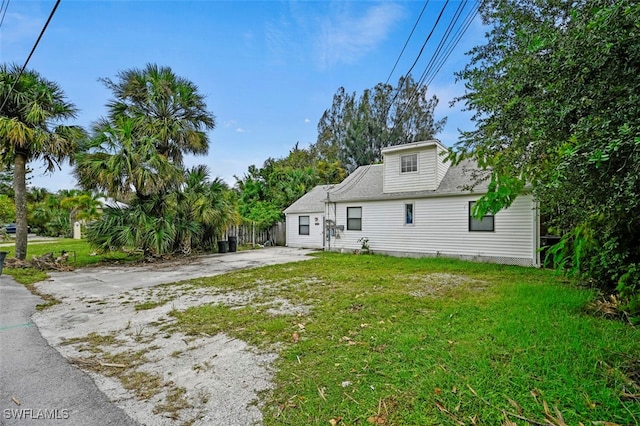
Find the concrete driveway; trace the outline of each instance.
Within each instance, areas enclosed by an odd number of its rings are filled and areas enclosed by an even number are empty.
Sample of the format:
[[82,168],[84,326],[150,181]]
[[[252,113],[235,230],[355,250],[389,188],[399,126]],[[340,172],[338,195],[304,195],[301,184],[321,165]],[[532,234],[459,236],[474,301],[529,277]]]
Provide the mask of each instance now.
[[[270,388],[272,371],[270,366],[277,354],[258,351],[243,342],[222,334],[214,336],[186,336],[180,332],[165,332],[174,320],[169,312],[207,303],[250,303],[256,295],[246,291],[211,292],[186,286],[159,286],[164,284],[225,273],[234,270],[306,260],[311,250],[269,247],[257,250],[181,259],[165,263],[131,267],[99,267],[52,273],[51,279],[36,285],[39,291],[52,295],[62,303],[33,314],[32,320],[48,344],[62,355],[56,361],[69,367],[69,362],[85,371],[113,405],[116,413],[124,412],[131,422],[150,425],[207,424],[243,425],[260,424],[262,417],[256,401],[259,393]],[[90,410],[84,406],[76,408],[77,395],[60,393],[74,387],[63,372],[41,384],[41,377],[38,373],[22,377],[26,386],[35,386],[46,400],[46,395],[55,396],[61,407],[76,413]],[[15,402],[5,400],[10,393],[4,391],[6,372],[20,363],[20,351],[30,352],[43,345],[33,336],[12,346],[15,353],[11,358],[3,356],[0,364],[3,374],[2,408],[15,408]],[[145,395],[127,385],[133,378],[150,380],[158,385]],[[145,310],[135,309],[140,303],[159,301],[157,306]],[[83,419],[78,423],[69,418],[65,424],[107,424]],[[182,399],[175,410],[168,404],[179,394]],[[97,407],[104,407],[104,399],[88,397],[96,400]],[[289,305],[290,313],[303,308]],[[35,304],[35,297],[26,303]],[[32,324],[27,318],[22,324]]]

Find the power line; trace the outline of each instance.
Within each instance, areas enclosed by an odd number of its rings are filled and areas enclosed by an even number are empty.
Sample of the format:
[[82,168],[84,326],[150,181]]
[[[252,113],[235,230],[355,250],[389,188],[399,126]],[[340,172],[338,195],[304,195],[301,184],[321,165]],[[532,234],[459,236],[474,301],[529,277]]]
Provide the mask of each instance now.
[[464,8],[468,2],[467,0],[462,1],[464,2],[460,2],[455,12],[453,17],[450,21],[448,26],[446,29],[444,34],[441,38],[436,49],[427,64],[424,71],[421,76],[419,80],[420,84],[426,79],[426,77],[433,68],[435,63],[439,60],[442,49],[447,41],[453,29],[456,25]]
[[437,52],[434,53],[417,84],[414,92],[410,95],[408,100],[399,114],[396,114],[396,120],[400,120],[406,112],[410,104],[414,101],[416,96],[419,92],[419,88],[426,82],[427,88],[431,83],[451,54],[468,28],[479,12],[479,4],[475,0],[472,6],[462,23],[458,28],[453,36],[449,41],[443,51],[441,47],[445,45],[446,40],[451,33],[451,30],[459,19],[461,12],[460,6],[457,11],[454,18],[447,29],[446,34],[441,40],[438,47]]
[[448,59],[450,55],[457,45],[479,12],[479,8],[475,7],[474,10],[470,11],[468,16],[466,20],[462,24],[463,29],[457,34],[447,47],[446,53],[447,52],[436,68],[435,72],[431,76],[431,78],[427,81],[426,85],[429,86],[444,64]]
[[389,105],[389,111],[387,111],[387,115],[395,102],[401,90],[404,83],[417,63],[423,52],[426,45],[432,36],[450,0],[446,0],[446,1],[437,18],[427,37],[420,50],[415,60],[409,69],[409,71],[404,75],[404,79],[401,80],[399,85]]
[[[10,0],[3,0],[2,3],[2,5],[0,5],[0,12],[2,13],[2,17],[0,20],[0,28],[1,28],[5,18],[8,8],[10,1]],[[2,12],[2,10],[4,7],[4,12]],[[6,1],[6,5],[5,6],[5,1]]]
[[387,85],[389,81],[399,62],[417,26],[420,21],[425,10],[430,0],[427,0],[424,5],[406,41],[388,77],[385,83]]
[[57,0],[49,16],[28,56],[17,77],[14,81],[4,101],[0,107],[0,111],[4,109],[4,107],[17,83],[20,79],[39,43],[44,34],[45,31],[54,15],[61,0]]
[[437,18],[431,30],[421,48],[415,60],[409,69],[405,76],[409,75],[417,63],[423,52],[426,45],[430,39],[438,24],[450,0],[446,0],[446,1]]

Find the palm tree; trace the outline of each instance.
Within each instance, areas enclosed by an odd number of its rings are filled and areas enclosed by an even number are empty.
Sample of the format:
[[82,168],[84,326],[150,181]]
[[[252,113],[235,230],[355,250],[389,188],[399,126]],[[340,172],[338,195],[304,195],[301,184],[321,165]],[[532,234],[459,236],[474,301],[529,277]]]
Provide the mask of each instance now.
[[86,142],[76,157],[75,175],[83,188],[107,193],[110,197],[128,201],[132,196],[142,198],[166,192],[180,183],[182,179],[182,171],[165,156],[159,153],[156,148],[156,138],[152,135],[145,135],[139,125],[140,120],[125,116],[117,116],[110,120],[103,119],[93,124],[94,137]]
[[182,188],[173,192],[171,197],[172,209],[175,213],[175,221],[177,236],[176,243],[179,250],[186,254],[190,253],[192,248],[197,247],[211,246],[216,236],[220,235],[232,224],[238,222],[237,210],[232,199],[232,192],[224,182],[218,178],[209,182],[209,171],[206,166],[201,165],[185,171],[185,182]]
[[207,111],[204,99],[193,83],[174,74],[170,68],[149,64],[143,70],[135,69],[119,72],[116,82],[110,79],[102,80],[113,93],[114,99],[107,104],[108,115],[94,124],[92,137],[77,156],[75,173],[84,188],[106,192],[108,196],[125,201],[128,205],[128,209],[105,209],[103,217],[88,228],[87,239],[102,250],[124,246],[138,247],[153,255],[163,254],[177,249],[181,244],[188,252],[194,240],[200,242],[205,224],[196,221],[202,219],[201,200],[196,193],[182,194],[187,176],[183,170],[183,154],[207,154],[209,140],[206,132],[215,127],[215,117]]
[[60,125],[53,127],[52,123],[75,117],[76,109],[73,104],[66,101],[64,94],[57,84],[47,80],[34,71],[22,71],[17,65],[0,65],[0,101],[2,106],[0,113],[0,163],[5,167],[13,167],[14,174],[13,181],[16,209],[16,240],[15,257],[22,260],[26,259],[27,245],[27,209],[26,166],[28,162],[35,160],[44,160],[48,172],[53,172],[65,159],[71,159],[78,142],[84,135],[84,131],[76,126],[66,126]]
[[155,64],[149,64],[143,69],[133,69],[119,72],[117,82],[107,78],[101,79],[112,92],[116,98],[108,103],[109,120],[114,121],[123,116],[136,119],[144,135],[153,137],[158,153],[165,156],[176,165],[182,165],[184,153],[203,155],[208,152],[208,138],[206,131],[215,129],[215,116],[207,111],[205,102],[196,85],[188,80],[175,75],[170,67],[160,67]]

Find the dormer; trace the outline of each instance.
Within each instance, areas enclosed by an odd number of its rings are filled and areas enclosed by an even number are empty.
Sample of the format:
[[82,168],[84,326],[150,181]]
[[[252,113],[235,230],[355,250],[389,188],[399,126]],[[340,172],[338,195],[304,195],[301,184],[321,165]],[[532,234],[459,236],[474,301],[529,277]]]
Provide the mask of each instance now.
[[436,190],[441,182],[449,167],[449,163],[444,162],[445,155],[440,155],[448,150],[437,140],[430,140],[387,147],[382,149],[384,175],[383,182],[383,193],[422,191],[427,190]]

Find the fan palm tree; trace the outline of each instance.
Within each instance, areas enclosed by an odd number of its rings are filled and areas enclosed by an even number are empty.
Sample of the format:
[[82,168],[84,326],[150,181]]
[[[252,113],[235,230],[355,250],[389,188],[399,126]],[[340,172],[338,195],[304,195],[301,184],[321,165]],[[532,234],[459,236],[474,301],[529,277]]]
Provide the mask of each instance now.
[[208,150],[208,130],[215,128],[215,117],[207,111],[204,98],[193,83],[174,74],[170,68],[149,64],[143,69],[132,69],[118,73],[117,80],[101,79],[112,92],[115,98],[107,104],[108,115],[93,125],[93,136],[77,157],[76,175],[84,188],[106,192],[108,196],[125,201],[130,206],[124,211],[120,209],[106,209],[102,218],[91,226],[87,233],[88,240],[103,250],[125,245],[135,246],[153,255],[163,254],[175,250],[181,245],[190,249],[193,240],[200,241],[205,224],[196,221],[202,219],[204,206],[195,189],[187,194],[181,192],[190,185],[185,183],[187,176],[183,171],[183,155],[188,154],[206,154]]
[[155,64],[149,64],[143,69],[133,69],[119,72],[117,82],[107,78],[101,79],[113,93],[116,98],[107,104],[110,121],[114,121],[123,116],[136,119],[138,125],[137,129],[147,136],[153,136],[157,152],[165,156],[176,165],[182,165],[184,153],[203,155],[208,152],[208,137],[206,132],[215,128],[215,116],[207,111],[205,102],[196,85],[187,79],[175,75],[170,67],[160,67]]
[[183,253],[188,254],[195,247],[203,247],[207,245],[212,245],[215,236],[220,235],[233,223],[238,219],[235,206],[231,198],[232,193],[226,184],[218,178],[209,182],[209,171],[206,166],[201,165],[185,171],[185,182],[182,188],[172,193],[172,207],[175,212],[175,221],[177,236],[176,244]]
[[75,117],[76,109],[73,104],[66,100],[63,92],[58,85],[43,78],[35,71],[23,71],[16,65],[0,65],[0,163],[6,167],[14,167],[13,184],[16,208],[16,235],[15,258],[25,260],[27,251],[27,210],[26,167],[28,162],[36,160],[44,160],[48,172],[53,172],[65,160],[71,160],[80,139],[84,137],[84,132],[80,127],[59,125],[54,127],[52,123],[58,122]]
[[146,135],[141,132],[138,119],[125,116],[117,116],[110,120],[103,119],[93,124],[93,138],[86,143],[76,157],[75,175],[84,189],[101,192],[105,191],[110,197],[129,201],[132,196],[143,198],[166,192],[180,183],[182,179],[181,169],[156,150],[156,138],[152,135]]

